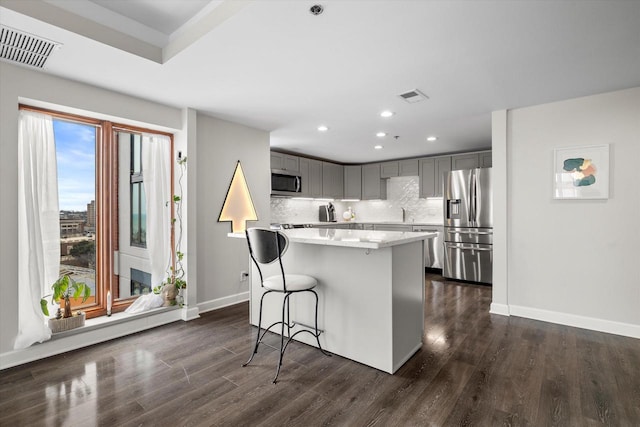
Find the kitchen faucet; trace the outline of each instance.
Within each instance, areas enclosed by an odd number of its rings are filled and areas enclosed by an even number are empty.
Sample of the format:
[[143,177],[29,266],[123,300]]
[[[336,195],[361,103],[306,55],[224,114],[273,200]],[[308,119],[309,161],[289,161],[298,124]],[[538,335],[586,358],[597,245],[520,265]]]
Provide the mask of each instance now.
[[406,220],[406,211],[404,207],[401,207],[402,215],[402,222],[405,222]]

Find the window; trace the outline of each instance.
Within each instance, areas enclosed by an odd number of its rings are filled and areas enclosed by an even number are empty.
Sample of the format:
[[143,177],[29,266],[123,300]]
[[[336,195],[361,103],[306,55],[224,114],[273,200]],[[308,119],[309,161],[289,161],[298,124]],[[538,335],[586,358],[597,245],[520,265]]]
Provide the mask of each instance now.
[[168,135],[172,151],[173,140],[170,134],[79,116],[20,105],[20,108],[28,109],[51,115],[54,122],[54,133],[58,174],[58,195],[60,214],[60,273],[72,273],[72,279],[87,283],[91,289],[91,297],[84,303],[79,299],[71,301],[73,310],[82,309],[89,318],[106,314],[106,293],[111,290],[114,312],[121,311],[131,304],[137,296],[151,292],[151,272],[147,243],[146,205],[144,187],[144,173],[142,163],[142,133]]
[[141,135],[137,134],[126,134],[130,136],[130,210],[131,216],[130,221],[130,245],[139,247],[146,248],[146,209],[145,196],[143,182],[143,174],[141,162]]

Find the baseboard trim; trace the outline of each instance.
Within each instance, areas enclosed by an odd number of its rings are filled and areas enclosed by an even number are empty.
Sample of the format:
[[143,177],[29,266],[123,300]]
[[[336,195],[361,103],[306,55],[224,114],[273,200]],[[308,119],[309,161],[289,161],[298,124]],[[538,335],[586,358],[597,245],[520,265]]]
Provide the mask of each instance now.
[[196,307],[190,307],[184,306],[181,312],[181,316],[182,320],[187,321],[193,320],[199,318],[199,309],[196,305]]
[[625,323],[570,314],[522,306],[510,305],[508,307],[510,315],[548,322],[597,331],[602,332],[635,338],[640,338],[640,325]]
[[85,332],[81,332],[53,339],[45,342],[33,345],[25,349],[15,350],[0,354],[0,369],[5,369],[81,348],[128,335],[144,330],[153,328],[181,320],[181,311],[176,309],[137,318],[102,326],[98,328],[90,328]]
[[504,304],[492,303],[491,304],[489,313],[493,314],[506,316],[510,316],[510,312],[509,305]]
[[200,313],[204,313],[240,303],[240,302],[244,302],[249,300],[249,291],[240,293],[200,303],[199,302],[197,306]]

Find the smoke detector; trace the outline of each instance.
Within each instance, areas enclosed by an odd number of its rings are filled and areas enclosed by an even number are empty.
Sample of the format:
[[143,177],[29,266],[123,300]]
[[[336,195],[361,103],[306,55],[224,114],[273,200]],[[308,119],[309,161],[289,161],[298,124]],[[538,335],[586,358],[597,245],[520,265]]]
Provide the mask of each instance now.
[[41,69],[44,67],[51,54],[60,44],[7,26],[1,24],[0,29],[0,58],[14,63],[25,65]]
[[425,100],[429,99],[428,97],[417,89],[416,89],[400,94],[399,96],[408,103],[416,103]]
[[322,5],[317,4],[312,6],[311,5],[310,12],[311,14],[316,16],[322,14],[324,9]]

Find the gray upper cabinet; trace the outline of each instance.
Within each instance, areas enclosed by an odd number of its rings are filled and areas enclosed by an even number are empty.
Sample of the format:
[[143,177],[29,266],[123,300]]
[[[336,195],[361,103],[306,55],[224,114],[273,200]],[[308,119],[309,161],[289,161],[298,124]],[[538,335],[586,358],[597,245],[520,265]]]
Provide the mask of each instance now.
[[423,198],[430,197],[443,197],[444,176],[446,172],[452,170],[452,158],[449,156],[443,156],[441,157],[433,157],[422,159],[420,159],[419,193],[419,197]]
[[399,165],[398,161],[394,161],[390,162],[385,162],[380,164],[381,172],[381,178],[386,178],[395,177],[399,176]]
[[428,197],[435,197],[436,180],[435,179],[436,173],[435,158],[424,158],[419,160],[419,197],[423,198]]
[[452,170],[472,169],[479,167],[479,159],[477,153],[470,154],[466,154],[456,155],[451,156],[452,164]]
[[323,166],[321,161],[317,160],[309,159],[309,178],[308,180],[309,192],[308,196],[318,198],[322,197],[323,193]]
[[323,187],[322,189],[323,197],[330,198],[343,198],[344,194],[344,166],[327,162],[322,162],[322,179]]
[[381,177],[381,168],[379,163],[362,165],[362,200],[386,199],[386,182]]
[[310,178],[310,159],[304,158],[299,158],[299,171],[301,178],[301,191],[300,196],[306,197],[310,197],[309,176]]
[[442,197],[444,176],[446,171],[492,166],[492,151],[487,151],[447,156],[427,157],[419,159],[410,159],[362,165],[343,165],[276,152],[271,152],[271,168],[300,173],[302,181],[301,196],[315,198],[354,199],[369,200],[386,199],[386,178],[401,176],[419,176],[419,197]]
[[344,167],[344,198],[349,199],[362,199],[362,166],[354,166],[348,165]]
[[439,157],[435,158],[435,183],[436,185],[434,193],[434,197],[443,197],[444,185],[445,173],[452,170],[452,161],[450,156],[446,156],[444,157]]
[[403,160],[399,161],[399,176],[419,176],[419,159],[409,159],[407,160]]
[[492,152],[490,151],[486,151],[488,152],[483,152],[479,153],[479,167],[484,168],[492,167]]
[[455,155],[451,156],[452,162],[452,170],[470,169],[474,168],[491,167],[492,163],[492,158],[491,151],[487,151],[483,152],[474,153]]
[[299,157],[283,153],[275,152],[271,151],[271,169],[285,170],[293,172],[299,172]]
[[318,198],[323,197],[322,189],[323,185],[322,178],[322,162],[317,160],[309,159],[300,157],[299,162],[299,171],[301,178],[301,192],[300,196],[307,197],[314,197]]

